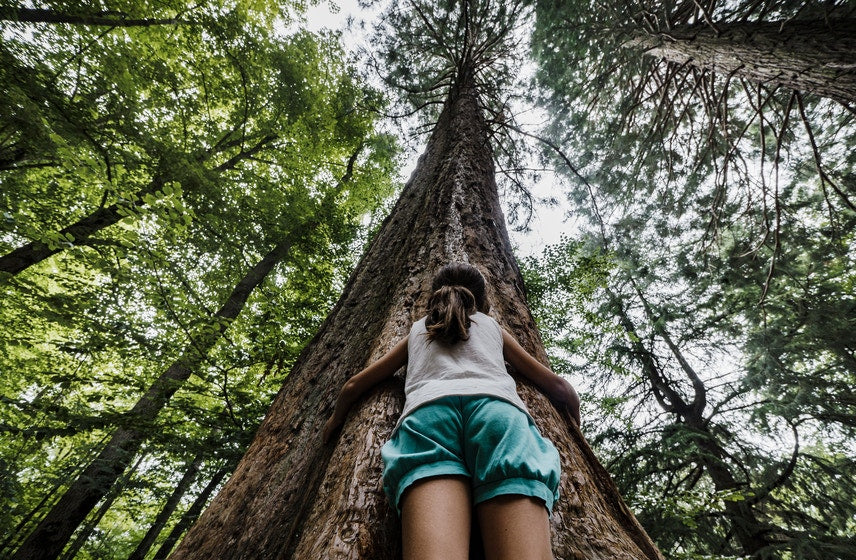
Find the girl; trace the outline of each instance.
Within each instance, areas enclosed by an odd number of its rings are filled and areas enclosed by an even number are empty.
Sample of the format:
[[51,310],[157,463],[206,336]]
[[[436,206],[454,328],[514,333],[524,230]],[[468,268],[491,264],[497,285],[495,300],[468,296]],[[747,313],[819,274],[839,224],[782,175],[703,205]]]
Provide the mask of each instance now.
[[344,421],[350,406],[368,389],[407,364],[404,409],[390,441],[382,447],[384,489],[402,520],[403,559],[468,559],[470,516],[474,502],[487,559],[552,559],[548,514],[558,494],[559,456],[552,444],[540,435],[516,389],[514,379],[506,372],[505,360],[537,386],[558,405],[569,408],[571,416],[579,425],[579,397],[571,385],[528,354],[521,345],[490,316],[484,278],[474,266],[455,263],[442,267],[433,280],[427,316],[414,323],[408,337],[396,344],[386,355],[347,381],[341,390],[333,413],[324,427],[323,439],[326,444]]

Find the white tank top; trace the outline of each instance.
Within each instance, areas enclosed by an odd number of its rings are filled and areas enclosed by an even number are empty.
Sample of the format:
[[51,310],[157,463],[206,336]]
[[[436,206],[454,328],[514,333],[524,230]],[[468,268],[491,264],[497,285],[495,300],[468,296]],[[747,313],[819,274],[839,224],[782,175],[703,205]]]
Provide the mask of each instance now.
[[526,407],[516,390],[516,383],[506,370],[503,355],[503,343],[501,327],[494,319],[478,311],[470,317],[469,339],[450,345],[437,341],[428,341],[424,317],[414,323],[408,336],[408,358],[405,383],[405,402],[404,409],[395,429],[400,425],[403,419],[417,408],[436,399],[454,395],[459,396],[484,395],[502,399],[516,406],[528,415]]

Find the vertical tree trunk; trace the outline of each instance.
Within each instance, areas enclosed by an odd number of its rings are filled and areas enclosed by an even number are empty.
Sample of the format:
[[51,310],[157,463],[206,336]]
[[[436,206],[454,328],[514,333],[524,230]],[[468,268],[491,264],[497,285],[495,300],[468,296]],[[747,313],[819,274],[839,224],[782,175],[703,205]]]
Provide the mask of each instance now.
[[733,74],[757,82],[781,86],[830,98],[851,106],[856,105],[856,19],[796,20],[783,22],[717,23],[712,26],[706,23],[678,26],[658,34],[639,35],[626,44],[644,49],[646,54],[663,58],[677,64],[686,64],[725,74]]
[[189,509],[184,513],[156,552],[152,560],[165,560],[178,540],[187,528],[198,518],[209,499],[220,483],[233,469],[236,464],[231,461],[228,465],[218,470],[203,490],[197,497]]
[[203,458],[202,454],[198,454],[191,462],[186,469],[182,478],[164,505],[144,537],[129,557],[128,560],[144,560],[146,555],[180,502],[181,499],[190,487],[197,475],[203,463]]
[[[343,382],[406,335],[412,322],[423,315],[433,272],[448,261],[467,261],[478,267],[487,277],[494,316],[542,361],[546,358],[524,296],[521,276],[513,257],[498,199],[488,131],[480,111],[471,75],[465,66],[449,97],[418,166],[397,203],[351,277],[339,302],[298,360],[235,473],[170,558],[174,560],[207,559],[395,559],[401,556],[400,525],[382,492],[380,447],[389,437],[403,403],[401,380],[386,382],[354,406],[337,442],[321,446],[321,429]],[[574,425],[534,389],[521,384],[520,392],[542,430],[556,445],[562,457],[561,499],[552,516],[554,552],[558,558],[626,560],[663,558],[621,500],[615,487]]]
[[212,322],[190,342],[184,352],[149,388],[129,413],[127,423],[116,430],[105,447],[69,488],[13,556],[13,560],[52,560],[58,556],[81,522],[127,468],[146,436],[146,430],[178,389],[202,361],[207,353],[222,336],[231,320],[238,316],[252,291],[289,252],[292,244],[291,238],[285,238],[240,280],[222,307],[212,318]]

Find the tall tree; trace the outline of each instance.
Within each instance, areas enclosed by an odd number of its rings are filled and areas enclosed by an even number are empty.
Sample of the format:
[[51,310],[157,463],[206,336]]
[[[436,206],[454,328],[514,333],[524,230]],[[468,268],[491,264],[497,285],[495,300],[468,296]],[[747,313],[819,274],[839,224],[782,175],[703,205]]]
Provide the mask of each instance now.
[[851,558],[856,552],[852,531],[856,500],[853,461],[840,451],[852,444],[852,391],[840,385],[856,373],[848,363],[852,337],[842,336],[842,329],[853,329],[854,314],[841,282],[849,282],[841,263],[849,257],[840,245],[812,238],[803,223],[787,220],[785,230],[797,239],[783,240],[782,273],[770,302],[761,307],[758,303],[768,271],[762,262],[749,256],[745,237],[725,253],[730,264],[693,263],[680,247],[665,248],[660,263],[646,238],[637,248],[629,241],[611,253],[594,258],[613,263],[577,308],[568,307],[568,286],[586,270],[588,248],[583,243],[549,250],[539,266],[528,266],[527,282],[539,319],[554,322],[549,350],[566,358],[557,362],[567,369],[585,371],[601,380],[587,392],[591,413],[599,419],[588,433],[644,525],[669,558],[691,558],[702,553],[754,557]]
[[[783,186],[813,169],[828,210],[834,216],[853,209],[852,162],[834,147],[853,143],[853,101],[843,92],[854,79],[852,21],[852,3],[779,0],[728,2],[616,2],[601,10],[594,4],[544,1],[539,2],[533,41],[543,99],[553,111],[549,136],[573,156],[575,168],[597,185],[599,193],[629,201],[650,201],[641,211],[655,220],[657,214],[684,213],[698,205],[708,219],[705,241],[710,242],[731,218],[729,204],[739,199],[744,209],[734,217],[765,235],[775,235],[777,222],[769,216],[784,207]],[[588,202],[583,208],[596,220],[605,219],[587,187],[572,175],[574,197]],[[785,171],[789,169],[801,169],[797,176]]]
[[[624,326],[622,334],[600,331],[591,363],[616,394],[599,393],[604,419],[591,441],[608,457],[622,490],[642,511],[640,518],[666,553],[677,558],[705,554],[815,558],[852,556],[853,485],[844,483],[839,494],[826,491],[833,478],[851,479],[852,465],[839,451],[853,444],[847,404],[853,395],[838,382],[852,379],[846,330],[853,321],[841,266],[853,248],[853,158],[848,148],[856,137],[852,98],[842,91],[852,79],[852,3],[764,0],[741,2],[617,2],[595,10],[595,4],[539,1],[535,46],[545,98],[553,112],[548,134],[564,152],[572,210],[585,217],[586,240],[612,255],[618,265],[608,284],[613,297],[597,296],[594,313]],[[812,516],[814,498],[797,486],[809,480],[833,522],[824,523]],[[689,405],[700,388],[705,397],[700,415]],[[822,399],[804,388],[808,382],[824,388]],[[823,334],[812,325],[823,315]]]
[[833,99],[845,105],[856,106],[856,73],[853,53],[856,49],[856,19],[829,14],[823,19],[797,19],[776,21],[738,22],[726,21],[722,22],[708,21],[660,28],[649,33],[639,33],[637,37],[626,42],[627,47],[642,49],[646,55],[673,63],[745,78],[757,83],[780,86]]
[[[453,259],[478,265],[488,280],[494,316],[542,361],[545,357],[526,303],[519,271],[513,257],[497,195],[492,148],[482,110],[480,72],[492,54],[477,39],[475,20],[467,17],[488,4],[468,3],[450,18],[466,40],[445,46],[455,65],[445,77],[448,95],[416,171],[351,277],[338,303],[292,370],[236,472],[171,557],[177,560],[198,558],[397,558],[400,554],[399,525],[381,490],[380,447],[389,436],[403,402],[400,379],[384,384],[354,408],[336,444],[323,448],[319,437],[341,383],[400,339],[423,311],[434,269]],[[564,473],[560,492],[563,496],[552,517],[555,554],[559,557],[594,558],[662,558],[624,504],[606,473],[565,411],[556,411],[545,397],[521,382],[520,391],[540,427],[560,451]]]
[[99,523],[132,478],[139,466],[145,459],[145,454],[141,453],[138,457],[134,465],[125,472],[117,483],[112,486],[109,492],[99,505],[96,511],[86,519],[85,523],[81,524],[73,539],[63,553],[59,560],[73,560],[83,547]]
[[235,465],[231,464],[221,468],[216,472],[196,498],[188,509],[184,513],[161,544],[153,556],[153,560],[162,560],[166,559],[179,539],[183,534],[200,515],[214,492],[218,487],[224,478],[234,469]]

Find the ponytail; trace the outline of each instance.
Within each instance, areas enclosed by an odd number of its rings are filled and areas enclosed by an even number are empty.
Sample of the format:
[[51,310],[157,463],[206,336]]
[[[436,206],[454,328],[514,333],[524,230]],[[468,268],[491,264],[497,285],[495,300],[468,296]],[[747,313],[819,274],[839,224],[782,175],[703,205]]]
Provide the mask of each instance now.
[[471,323],[469,315],[476,311],[476,299],[471,291],[465,287],[458,285],[445,285],[434,291],[431,296],[428,303],[428,314],[426,320],[427,336],[430,341],[438,340],[444,343],[451,345],[463,340],[468,340],[469,336],[468,330]]

